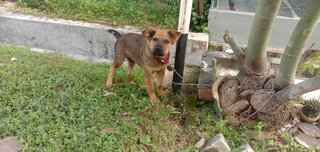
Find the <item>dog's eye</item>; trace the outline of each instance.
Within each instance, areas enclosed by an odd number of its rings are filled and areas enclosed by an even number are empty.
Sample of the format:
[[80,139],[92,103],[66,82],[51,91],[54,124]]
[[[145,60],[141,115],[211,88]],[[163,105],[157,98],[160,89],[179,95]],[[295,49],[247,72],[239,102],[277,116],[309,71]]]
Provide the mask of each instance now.
[[158,41],[158,38],[153,38],[153,41]]
[[170,41],[166,39],[163,41],[168,44]]

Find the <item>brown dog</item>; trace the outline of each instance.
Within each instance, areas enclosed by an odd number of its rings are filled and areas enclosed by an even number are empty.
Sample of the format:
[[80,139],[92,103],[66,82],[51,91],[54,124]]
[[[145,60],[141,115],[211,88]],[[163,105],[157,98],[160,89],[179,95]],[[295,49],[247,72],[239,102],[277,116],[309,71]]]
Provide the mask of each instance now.
[[152,74],[156,72],[157,80],[157,88],[160,95],[164,94],[162,86],[163,79],[168,60],[169,60],[170,49],[172,45],[174,45],[180,36],[180,33],[175,30],[161,30],[150,28],[142,32],[142,35],[133,33],[121,35],[120,33],[114,30],[109,30],[117,39],[115,46],[115,55],[113,63],[109,71],[108,78],[106,84],[108,88],[112,86],[112,81],[115,70],[121,66],[125,58],[127,58],[129,67],[127,72],[128,80],[132,82],[132,73],[134,69],[136,64],[137,64],[141,67],[143,72],[148,93],[151,100],[155,101],[159,101],[155,94],[154,87],[152,81]]

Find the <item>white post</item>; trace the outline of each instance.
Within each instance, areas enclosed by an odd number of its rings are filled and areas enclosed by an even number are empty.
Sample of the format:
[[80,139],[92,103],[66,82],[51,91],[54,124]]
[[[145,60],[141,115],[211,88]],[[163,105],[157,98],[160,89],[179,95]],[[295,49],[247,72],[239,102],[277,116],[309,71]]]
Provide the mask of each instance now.
[[174,68],[176,72],[173,76],[173,92],[177,93],[178,92],[181,90],[182,77],[183,77],[184,66],[186,53],[187,44],[189,28],[190,24],[191,13],[192,9],[192,0],[181,0],[180,7],[179,20],[178,31],[181,32],[181,35],[177,43],[175,58]]
[[187,34],[189,31],[190,21],[191,17],[192,7],[193,0],[181,0],[180,7],[179,20],[178,31],[182,33],[183,34]]

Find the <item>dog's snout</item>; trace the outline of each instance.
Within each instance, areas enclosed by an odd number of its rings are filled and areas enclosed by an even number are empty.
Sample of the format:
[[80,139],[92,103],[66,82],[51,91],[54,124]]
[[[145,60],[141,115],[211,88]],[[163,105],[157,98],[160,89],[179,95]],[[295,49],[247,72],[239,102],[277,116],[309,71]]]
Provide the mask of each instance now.
[[155,49],[157,51],[162,51],[162,47],[160,46],[156,46]]
[[156,45],[158,46],[155,46],[153,50],[153,54],[159,56],[163,56],[164,55],[163,48],[161,45]]

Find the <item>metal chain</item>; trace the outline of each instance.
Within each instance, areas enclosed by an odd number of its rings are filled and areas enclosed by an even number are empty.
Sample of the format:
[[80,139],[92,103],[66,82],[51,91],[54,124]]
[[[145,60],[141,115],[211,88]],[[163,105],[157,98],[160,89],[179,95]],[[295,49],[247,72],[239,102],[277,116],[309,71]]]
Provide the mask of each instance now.
[[[177,83],[173,82],[174,85],[189,86],[207,86],[211,87],[213,85],[205,84],[200,84],[186,83]],[[177,70],[173,68],[172,65],[168,65],[167,68],[169,71],[172,71],[177,74],[179,78],[183,81],[184,80],[182,76],[176,71]]]

